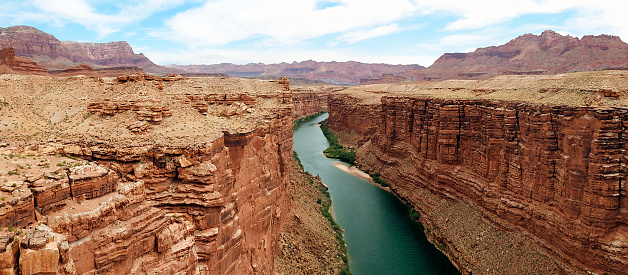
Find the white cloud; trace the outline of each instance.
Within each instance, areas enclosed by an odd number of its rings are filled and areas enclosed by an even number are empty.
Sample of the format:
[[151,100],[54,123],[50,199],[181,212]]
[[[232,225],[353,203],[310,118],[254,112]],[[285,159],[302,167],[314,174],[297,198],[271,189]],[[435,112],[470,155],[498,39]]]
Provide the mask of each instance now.
[[599,0],[594,2],[586,2],[581,4],[576,17],[570,18],[565,25],[565,29],[569,31],[580,35],[589,34],[598,34],[600,33],[618,35],[622,38],[624,42],[628,41],[628,24],[626,24],[626,14],[628,14],[628,6],[624,1],[604,0]]
[[317,0],[217,0],[207,2],[202,6],[178,14],[166,22],[167,32],[154,32],[156,36],[181,41],[193,47],[225,45],[232,42],[248,39],[254,37],[265,37],[282,44],[292,44],[305,40],[319,37],[324,35],[369,28],[375,28],[385,25],[390,25],[396,21],[412,15],[416,10],[413,4],[407,0],[338,0],[335,6],[317,9]]
[[564,23],[563,30],[573,33],[581,33],[596,34],[602,32],[614,33],[624,37],[628,37],[628,26],[625,17],[628,12],[628,5],[622,0],[599,0],[595,1],[583,0],[513,0],[509,1],[499,0],[477,0],[473,1],[461,0],[441,0],[437,1],[427,0],[415,0],[418,9],[423,15],[432,14],[446,14],[457,18],[445,26],[444,31],[464,31],[481,29],[497,25],[522,16],[536,14],[555,14],[571,12],[575,15]]
[[[176,58],[186,63],[211,62],[273,62],[314,59],[327,60],[350,60],[374,62],[431,64],[430,60],[434,59],[444,52],[470,51],[478,47],[502,44],[519,35],[526,33],[538,34],[547,28],[574,36],[605,33],[628,39],[628,26],[625,19],[628,7],[622,0],[437,0],[178,0],[54,0],[5,0],[0,2],[0,24],[25,24],[42,23],[59,27],[74,22],[96,33],[99,41],[114,32],[121,32],[118,37],[151,49],[161,46],[147,41],[174,41],[167,45],[185,44],[188,48],[178,57],[173,53],[163,53],[156,61],[162,64]],[[399,32],[409,38],[405,41],[379,43],[375,38]],[[399,45],[392,51],[367,48],[373,44],[382,47],[388,44]],[[531,15],[540,15],[540,19],[552,17],[551,22],[544,22]],[[135,29],[140,21],[148,29]],[[176,8],[189,7],[175,15]],[[152,35],[151,40],[142,35],[148,32]],[[356,50],[365,54],[359,56]]]
[[487,36],[485,35],[467,33],[465,34],[460,34],[450,35],[446,36],[441,39],[439,44],[442,46],[460,46],[473,45],[487,41]]
[[460,18],[450,23],[444,29],[450,31],[477,29],[501,23],[526,14],[551,14],[561,12],[573,7],[576,1],[558,0],[514,0],[509,1],[499,0],[477,0],[473,1],[453,0],[441,0],[437,1],[423,0],[415,0],[423,14],[442,13],[453,15]]
[[124,27],[132,23],[141,21],[159,11],[182,4],[182,0],[169,1],[167,0],[156,0],[130,1],[123,4],[118,4],[112,3],[107,6],[114,8],[118,13],[110,14],[101,13],[93,1],[85,0],[57,0],[53,1],[45,0],[34,0],[30,3],[36,10],[24,13],[21,15],[32,20],[51,22],[54,25],[62,25],[66,22],[72,22],[80,24],[89,29],[96,32],[99,40],[112,33],[117,32]]
[[377,37],[387,35],[401,31],[401,28],[399,28],[398,24],[394,23],[389,25],[378,27],[372,29],[366,30],[360,30],[348,33],[341,35],[338,39],[345,41],[349,43],[354,43],[360,41]]

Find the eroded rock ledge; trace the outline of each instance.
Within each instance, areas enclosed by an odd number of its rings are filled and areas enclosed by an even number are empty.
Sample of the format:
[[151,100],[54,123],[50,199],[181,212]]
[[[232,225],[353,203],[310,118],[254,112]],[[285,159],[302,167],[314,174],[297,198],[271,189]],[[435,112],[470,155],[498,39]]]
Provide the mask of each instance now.
[[343,90],[345,89],[345,87],[326,85],[304,85],[302,86],[291,87],[293,107],[293,116],[295,120],[302,117],[328,110],[328,100],[330,93]]
[[[383,175],[395,192],[415,206],[425,217],[426,227],[436,230],[457,226],[450,222],[461,222],[457,216],[441,217],[436,214],[443,201],[449,204],[462,203],[471,211],[475,209],[499,227],[515,229],[527,234],[546,248],[545,253],[560,260],[565,270],[622,273],[628,268],[628,216],[625,208],[628,203],[625,185],[628,111],[620,97],[598,100],[595,107],[525,103],[526,99],[530,101],[541,101],[547,91],[539,91],[535,86],[551,84],[558,88],[555,92],[574,96],[573,100],[581,102],[592,95],[589,83],[606,83],[610,89],[622,91],[626,85],[623,74],[602,72],[584,77],[580,74],[558,77],[561,81],[554,81],[549,77],[503,77],[511,87],[495,87],[494,95],[480,94],[473,100],[473,90],[502,80],[475,81],[454,92],[441,93],[443,86],[452,86],[452,82],[435,83],[412,91],[406,87],[380,86],[364,86],[330,96],[330,126],[341,133],[344,141],[359,147],[357,157],[360,164]],[[471,272],[479,267],[483,256],[473,254],[472,248],[465,250],[464,240],[442,240],[463,270]],[[517,97],[516,89],[531,89],[537,90],[524,93],[528,98]],[[509,92],[512,101],[495,101]],[[484,251],[503,247],[489,244]],[[439,239],[439,233],[432,231],[427,233]],[[470,231],[474,224],[466,224]],[[454,97],[469,98],[460,101]]]
[[[277,250],[279,229],[290,206],[288,192],[290,185],[289,176],[292,159],[292,133],[291,94],[281,85],[267,81],[209,78],[194,78],[160,82],[160,87],[148,79],[121,82],[113,78],[57,78],[5,75],[0,77],[0,101],[6,103],[1,106],[0,183],[0,226],[6,228],[0,234],[0,265],[7,274],[19,269],[22,274],[93,274],[100,273],[123,274],[132,273],[271,274]],[[246,103],[238,99],[207,103],[207,111],[202,115],[188,98],[219,95],[226,99],[232,94],[246,94]],[[220,114],[232,107],[246,105],[248,111],[226,116]],[[150,123],[149,129],[140,133],[127,126],[133,123]]]

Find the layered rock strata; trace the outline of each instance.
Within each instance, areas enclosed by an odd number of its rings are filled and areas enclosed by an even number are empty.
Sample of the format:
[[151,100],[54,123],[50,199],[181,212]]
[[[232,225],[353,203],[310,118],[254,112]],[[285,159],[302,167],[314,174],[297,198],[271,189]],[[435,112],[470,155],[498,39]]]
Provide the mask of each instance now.
[[47,71],[32,61],[22,57],[15,57],[15,50],[10,47],[8,48],[0,48],[0,74],[4,73],[21,74],[48,75]]
[[[600,107],[611,102],[617,105],[626,104],[613,98],[600,100],[595,107],[525,103],[525,98],[517,98],[515,92],[510,92],[511,101],[496,101],[505,90],[499,86],[490,94],[478,93],[475,100],[468,96],[486,82],[475,82],[474,86],[468,86],[456,92],[444,92],[433,88],[390,92],[402,88],[389,86],[369,86],[330,96],[330,126],[341,133],[344,141],[359,147],[357,157],[361,165],[382,174],[395,192],[425,213],[429,213],[434,206],[425,203],[418,190],[427,190],[445,200],[461,201],[478,209],[495,223],[520,230],[538,240],[548,249],[548,253],[558,258],[570,268],[583,271],[622,273],[628,268],[628,223],[625,181],[627,107]],[[599,82],[607,77],[617,78],[620,84],[611,89],[623,90],[622,75],[617,73],[601,74],[586,77],[587,82]],[[571,79],[552,83],[561,90],[583,82],[578,74]],[[540,78],[525,77],[517,78],[521,89],[539,84]],[[590,97],[585,86],[570,94],[575,97]],[[521,94],[532,98],[548,92],[531,91]],[[438,89],[452,84],[443,82]],[[377,88],[389,91],[374,93]],[[473,270],[463,264],[462,269]]]
[[[54,78],[10,75],[1,77],[0,86],[2,106],[0,116],[9,126],[0,127],[2,137],[0,167],[1,199],[0,226],[8,228],[0,234],[0,266],[3,272],[29,274],[86,274],[102,273],[121,274],[154,273],[185,274],[269,274],[274,271],[274,257],[278,250],[278,232],[290,207],[288,192],[290,185],[289,176],[292,159],[292,131],[291,94],[282,85],[266,81],[234,79],[199,78],[163,81],[161,89],[145,78],[122,82],[114,78]],[[215,115],[232,105],[245,104],[238,101],[216,102],[208,106],[208,114],[203,115],[194,108],[186,95],[202,96],[220,94],[228,98],[232,93],[247,94],[251,111],[227,117]],[[127,127],[130,123],[150,123],[150,130],[140,134]],[[33,89],[23,92],[24,87],[34,84]]]
[[330,93],[346,89],[344,87],[325,85],[305,85],[301,86],[296,86],[291,88],[293,105],[293,115],[294,119],[328,110],[328,99]]
[[10,47],[14,48],[18,56],[25,57],[35,61],[41,66],[50,69],[58,69],[63,70],[74,65],[67,66],[73,63],[77,65],[85,63],[93,67],[107,67],[136,66],[150,71],[154,73],[163,73],[168,71],[164,68],[156,65],[142,54],[135,54],[130,46],[127,42],[123,41],[104,43],[82,43],[71,41],[60,41],[52,35],[29,26],[11,26],[13,27],[0,28],[0,48],[5,48]]
[[468,53],[445,53],[430,66],[423,70],[412,70],[403,74],[418,80],[467,79],[487,79],[499,75],[549,75],[562,73],[617,69],[622,70],[628,69],[628,45],[617,36],[607,35],[586,35],[581,38],[565,36],[550,30],[546,30],[539,35],[527,34],[515,38],[503,45],[480,48]]

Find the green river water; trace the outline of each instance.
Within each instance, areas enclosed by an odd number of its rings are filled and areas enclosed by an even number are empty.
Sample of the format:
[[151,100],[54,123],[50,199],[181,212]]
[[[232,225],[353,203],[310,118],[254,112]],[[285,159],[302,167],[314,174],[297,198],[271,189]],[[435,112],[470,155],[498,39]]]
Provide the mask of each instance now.
[[319,175],[324,183],[328,186],[332,201],[332,211],[337,222],[345,231],[344,237],[347,245],[350,269],[352,273],[357,275],[366,274],[460,274],[453,266],[444,255],[428,242],[420,225],[409,218],[406,208],[395,196],[367,181],[342,171],[332,164],[338,160],[326,158],[322,152],[329,144],[317,124],[329,116],[324,114],[305,123],[294,131],[294,149],[298,154],[306,171],[314,175]]

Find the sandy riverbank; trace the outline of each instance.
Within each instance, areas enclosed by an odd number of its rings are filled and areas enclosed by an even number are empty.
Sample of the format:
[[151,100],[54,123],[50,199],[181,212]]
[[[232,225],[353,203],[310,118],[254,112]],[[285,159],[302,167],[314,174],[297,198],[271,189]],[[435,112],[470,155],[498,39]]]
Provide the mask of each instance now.
[[388,192],[392,192],[391,191],[389,187],[384,187],[378,184],[373,181],[370,175],[354,166],[348,166],[338,161],[339,162],[334,162],[334,166],[339,169],[350,174],[354,175],[358,177],[366,180],[383,189]]

